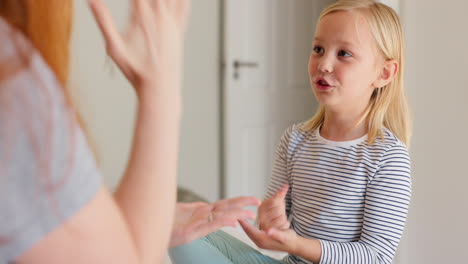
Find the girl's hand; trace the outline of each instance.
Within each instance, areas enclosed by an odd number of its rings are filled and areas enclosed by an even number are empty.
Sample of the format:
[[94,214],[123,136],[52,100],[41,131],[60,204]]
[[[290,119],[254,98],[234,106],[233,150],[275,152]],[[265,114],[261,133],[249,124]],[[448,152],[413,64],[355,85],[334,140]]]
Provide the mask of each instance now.
[[255,213],[244,209],[247,206],[258,206],[260,202],[256,197],[238,197],[219,201],[212,204],[202,203],[204,202],[188,203],[178,203],[176,207],[176,214],[170,243],[170,247],[175,247],[192,241],[205,236],[225,226],[236,226],[239,219],[255,219]]
[[[138,96],[145,90],[174,90],[179,94],[181,79],[184,34],[186,30],[189,0],[132,0],[130,22],[124,34],[120,34],[116,28],[109,11],[102,0],[88,0],[96,20],[105,40],[107,52],[136,90]],[[159,94],[162,91],[150,91]]]
[[286,184],[279,189],[275,195],[270,198],[263,201],[258,211],[259,216],[258,218],[259,226],[261,230],[267,230],[271,228],[275,228],[281,230],[285,230],[289,229],[290,225],[287,218],[285,204],[285,197],[290,187]]
[[294,255],[298,247],[298,241],[300,237],[292,229],[280,230],[275,228],[271,228],[267,230],[261,230],[250,224],[244,220],[239,220],[240,224],[246,233],[255,244],[260,248],[270,250],[280,251],[287,252]]

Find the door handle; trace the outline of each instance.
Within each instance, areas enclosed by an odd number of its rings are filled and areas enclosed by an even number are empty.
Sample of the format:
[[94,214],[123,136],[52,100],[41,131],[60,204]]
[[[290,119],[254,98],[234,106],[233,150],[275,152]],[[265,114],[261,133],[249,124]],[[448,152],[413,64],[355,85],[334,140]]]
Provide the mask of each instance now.
[[239,79],[239,72],[240,68],[258,68],[259,66],[260,65],[256,62],[243,61],[235,60],[233,64],[234,68],[234,79]]

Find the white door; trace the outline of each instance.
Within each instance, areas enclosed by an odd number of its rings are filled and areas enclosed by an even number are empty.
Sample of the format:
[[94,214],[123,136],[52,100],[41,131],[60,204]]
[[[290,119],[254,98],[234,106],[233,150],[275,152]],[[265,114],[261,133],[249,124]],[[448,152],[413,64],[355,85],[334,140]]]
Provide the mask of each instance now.
[[292,1],[276,0],[226,0],[225,5],[224,93],[224,170],[225,174],[224,185],[224,196],[229,197],[243,195],[254,195],[261,198],[264,196],[270,177],[276,148],[283,131],[293,123],[303,121],[311,117],[317,107],[310,88],[307,67],[316,20],[322,8],[332,1],[314,0],[296,0]]

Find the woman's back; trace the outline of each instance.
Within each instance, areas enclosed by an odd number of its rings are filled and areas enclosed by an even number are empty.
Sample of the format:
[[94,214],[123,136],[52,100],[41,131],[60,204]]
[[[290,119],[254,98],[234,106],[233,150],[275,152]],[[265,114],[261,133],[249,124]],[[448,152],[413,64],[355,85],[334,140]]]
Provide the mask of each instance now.
[[0,262],[12,262],[23,253],[47,234],[59,226],[93,198],[100,187],[100,177],[92,154],[70,108],[66,103],[59,83],[46,63],[26,38],[0,17],[0,38],[2,42],[0,46],[0,219]]

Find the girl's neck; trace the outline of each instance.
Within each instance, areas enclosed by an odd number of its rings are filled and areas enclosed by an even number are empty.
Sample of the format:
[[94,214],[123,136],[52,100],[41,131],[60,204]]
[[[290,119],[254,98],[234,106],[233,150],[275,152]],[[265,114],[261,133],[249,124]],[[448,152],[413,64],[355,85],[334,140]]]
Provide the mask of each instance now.
[[353,140],[358,139],[366,135],[368,131],[366,119],[362,120],[363,112],[356,114],[352,112],[344,113],[346,112],[334,112],[326,110],[324,122],[320,129],[320,135],[324,138],[328,140],[335,141],[349,141]]

